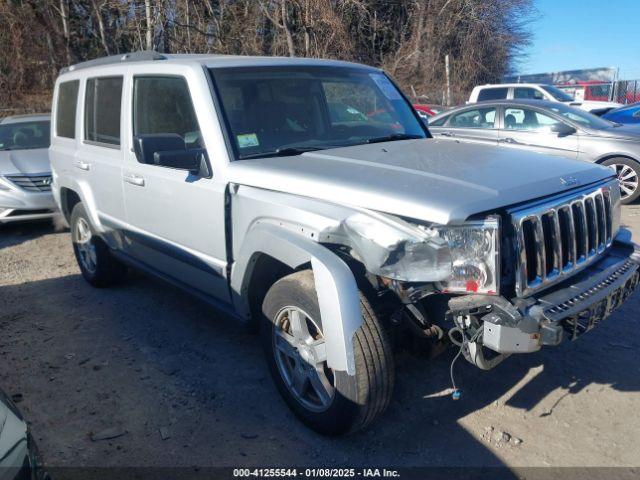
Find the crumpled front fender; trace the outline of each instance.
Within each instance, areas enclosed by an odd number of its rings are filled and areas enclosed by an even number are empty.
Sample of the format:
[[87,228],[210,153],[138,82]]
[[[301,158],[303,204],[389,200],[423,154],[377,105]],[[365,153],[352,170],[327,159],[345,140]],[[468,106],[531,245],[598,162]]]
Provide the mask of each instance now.
[[265,221],[255,223],[247,233],[232,269],[230,282],[236,308],[248,316],[249,310],[248,287],[254,263],[260,254],[266,254],[294,269],[310,262],[312,266],[326,343],[327,361],[329,368],[339,371],[345,371],[350,375],[355,375],[355,366],[353,341],[355,333],[362,324],[358,289],[353,273],[345,262],[324,246],[302,235]]

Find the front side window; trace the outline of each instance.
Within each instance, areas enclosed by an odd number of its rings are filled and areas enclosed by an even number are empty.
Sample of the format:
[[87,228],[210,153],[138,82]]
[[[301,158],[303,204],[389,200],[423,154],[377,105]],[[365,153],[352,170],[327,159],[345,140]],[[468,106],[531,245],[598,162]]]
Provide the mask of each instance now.
[[551,126],[559,122],[554,118],[532,109],[520,108],[507,108],[505,111],[505,117],[504,119],[505,129],[510,130],[544,131],[550,131]]
[[491,107],[489,108],[481,108],[469,110],[456,114],[452,115],[448,124],[449,127],[464,128],[469,128],[490,129],[494,128],[496,113],[495,107]]
[[39,121],[29,121],[6,124],[0,124],[0,151],[5,150],[18,150],[29,149],[48,148],[50,143],[50,122],[45,120]]
[[177,134],[183,139],[187,148],[200,148],[202,143],[200,130],[186,80],[181,77],[144,76],[134,78],[133,115],[133,135],[152,134]]
[[525,99],[544,100],[544,94],[536,89],[528,87],[515,87],[514,90],[514,98],[519,99]]
[[508,92],[508,88],[504,87],[498,88],[485,88],[481,90],[478,96],[478,101],[497,100],[506,99]]
[[102,144],[120,146],[120,140],[121,104],[123,77],[105,77],[87,79],[85,99],[85,140]]
[[306,151],[369,143],[373,141],[425,138],[425,131],[413,110],[393,84],[383,73],[359,68],[313,66],[287,67],[247,67],[211,69],[212,74],[231,140],[235,145],[238,159],[298,154]]
[[74,139],[75,137],[76,110],[78,94],[79,84],[78,79],[71,81],[59,83],[58,94],[56,114],[56,136],[63,137]]

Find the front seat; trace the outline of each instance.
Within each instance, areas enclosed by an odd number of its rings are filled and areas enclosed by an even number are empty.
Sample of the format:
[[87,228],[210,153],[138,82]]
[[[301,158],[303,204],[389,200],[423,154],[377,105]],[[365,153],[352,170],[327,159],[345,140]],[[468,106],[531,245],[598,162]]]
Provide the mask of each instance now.
[[517,121],[516,120],[515,116],[513,114],[509,114],[505,116],[505,128],[508,129],[515,129]]

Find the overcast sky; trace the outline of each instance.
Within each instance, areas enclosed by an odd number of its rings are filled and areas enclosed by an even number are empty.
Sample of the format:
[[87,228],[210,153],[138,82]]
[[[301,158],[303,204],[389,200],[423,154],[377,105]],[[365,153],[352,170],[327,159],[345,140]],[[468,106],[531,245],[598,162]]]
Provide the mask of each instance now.
[[620,79],[640,79],[640,0],[536,0],[535,3],[541,17],[531,26],[534,33],[533,43],[527,51],[528,57],[520,64],[519,73],[543,73],[586,68],[605,67],[618,67],[620,71]]

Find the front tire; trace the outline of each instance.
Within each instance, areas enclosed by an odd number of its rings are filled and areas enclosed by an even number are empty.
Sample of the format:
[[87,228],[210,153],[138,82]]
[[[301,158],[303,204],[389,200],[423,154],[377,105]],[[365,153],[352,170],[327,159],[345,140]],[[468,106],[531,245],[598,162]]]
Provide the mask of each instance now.
[[633,202],[640,197],[640,163],[628,158],[621,157],[609,159],[603,162],[603,165],[610,166],[615,166],[618,179],[620,183],[621,195],[621,203],[625,205]]
[[125,277],[127,268],[113,257],[108,247],[100,237],[96,235],[85,209],[82,203],[77,203],[73,208],[70,219],[70,226],[74,252],[81,272],[86,281],[95,287],[101,288],[117,284]]
[[274,284],[268,292],[263,303],[263,318],[261,328],[262,341],[270,372],[281,395],[297,417],[309,427],[322,434],[337,435],[365,428],[384,412],[391,399],[394,381],[394,364],[390,341],[366,298],[360,293],[360,301],[363,324],[354,336],[354,348],[356,372],[352,377],[345,372],[334,371],[327,366],[322,323],[312,271],[306,270],[288,275]]

